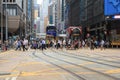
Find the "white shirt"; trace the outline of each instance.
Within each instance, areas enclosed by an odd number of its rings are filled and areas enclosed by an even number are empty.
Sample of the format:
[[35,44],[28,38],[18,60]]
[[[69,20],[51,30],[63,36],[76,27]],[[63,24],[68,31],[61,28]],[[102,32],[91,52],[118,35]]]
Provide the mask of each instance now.
[[23,45],[28,45],[28,40],[24,40],[23,43]]
[[43,41],[42,39],[42,44],[46,44],[44,39]]

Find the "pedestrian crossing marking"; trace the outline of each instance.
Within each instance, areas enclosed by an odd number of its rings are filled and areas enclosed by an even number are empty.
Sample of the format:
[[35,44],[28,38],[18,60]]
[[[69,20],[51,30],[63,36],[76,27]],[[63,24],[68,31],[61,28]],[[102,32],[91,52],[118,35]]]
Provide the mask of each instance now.
[[18,77],[14,77],[10,80],[16,80],[17,78]]
[[7,80],[16,80],[18,78],[16,77],[10,77],[12,78],[8,77],[4,79]]
[[9,80],[11,78],[7,78],[4,80]]

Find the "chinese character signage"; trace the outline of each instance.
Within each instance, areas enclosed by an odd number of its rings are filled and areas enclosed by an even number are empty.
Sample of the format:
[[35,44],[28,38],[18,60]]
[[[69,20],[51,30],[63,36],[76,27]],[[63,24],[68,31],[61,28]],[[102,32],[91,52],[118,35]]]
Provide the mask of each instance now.
[[120,14],[120,0],[103,0],[105,1],[104,4],[104,8],[105,6],[104,10],[104,14],[107,15],[113,15]]

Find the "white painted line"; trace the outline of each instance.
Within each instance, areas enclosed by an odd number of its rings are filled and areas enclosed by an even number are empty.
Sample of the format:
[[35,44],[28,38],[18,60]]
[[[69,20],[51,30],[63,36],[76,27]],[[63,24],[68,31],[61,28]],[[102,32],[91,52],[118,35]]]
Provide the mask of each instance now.
[[18,78],[16,77],[12,77],[12,79],[10,80],[16,80]]
[[9,80],[11,78],[7,78],[4,80]]

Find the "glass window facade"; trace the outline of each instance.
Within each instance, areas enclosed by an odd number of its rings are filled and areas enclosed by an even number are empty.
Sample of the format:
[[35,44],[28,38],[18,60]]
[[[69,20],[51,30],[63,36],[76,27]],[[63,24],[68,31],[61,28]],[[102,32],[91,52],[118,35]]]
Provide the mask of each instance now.
[[5,1],[10,2],[16,2],[16,0],[3,0],[3,2],[7,2]]
[[16,9],[12,8],[11,8],[7,9],[7,11],[8,15],[12,16],[16,16],[17,14],[17,13]]

